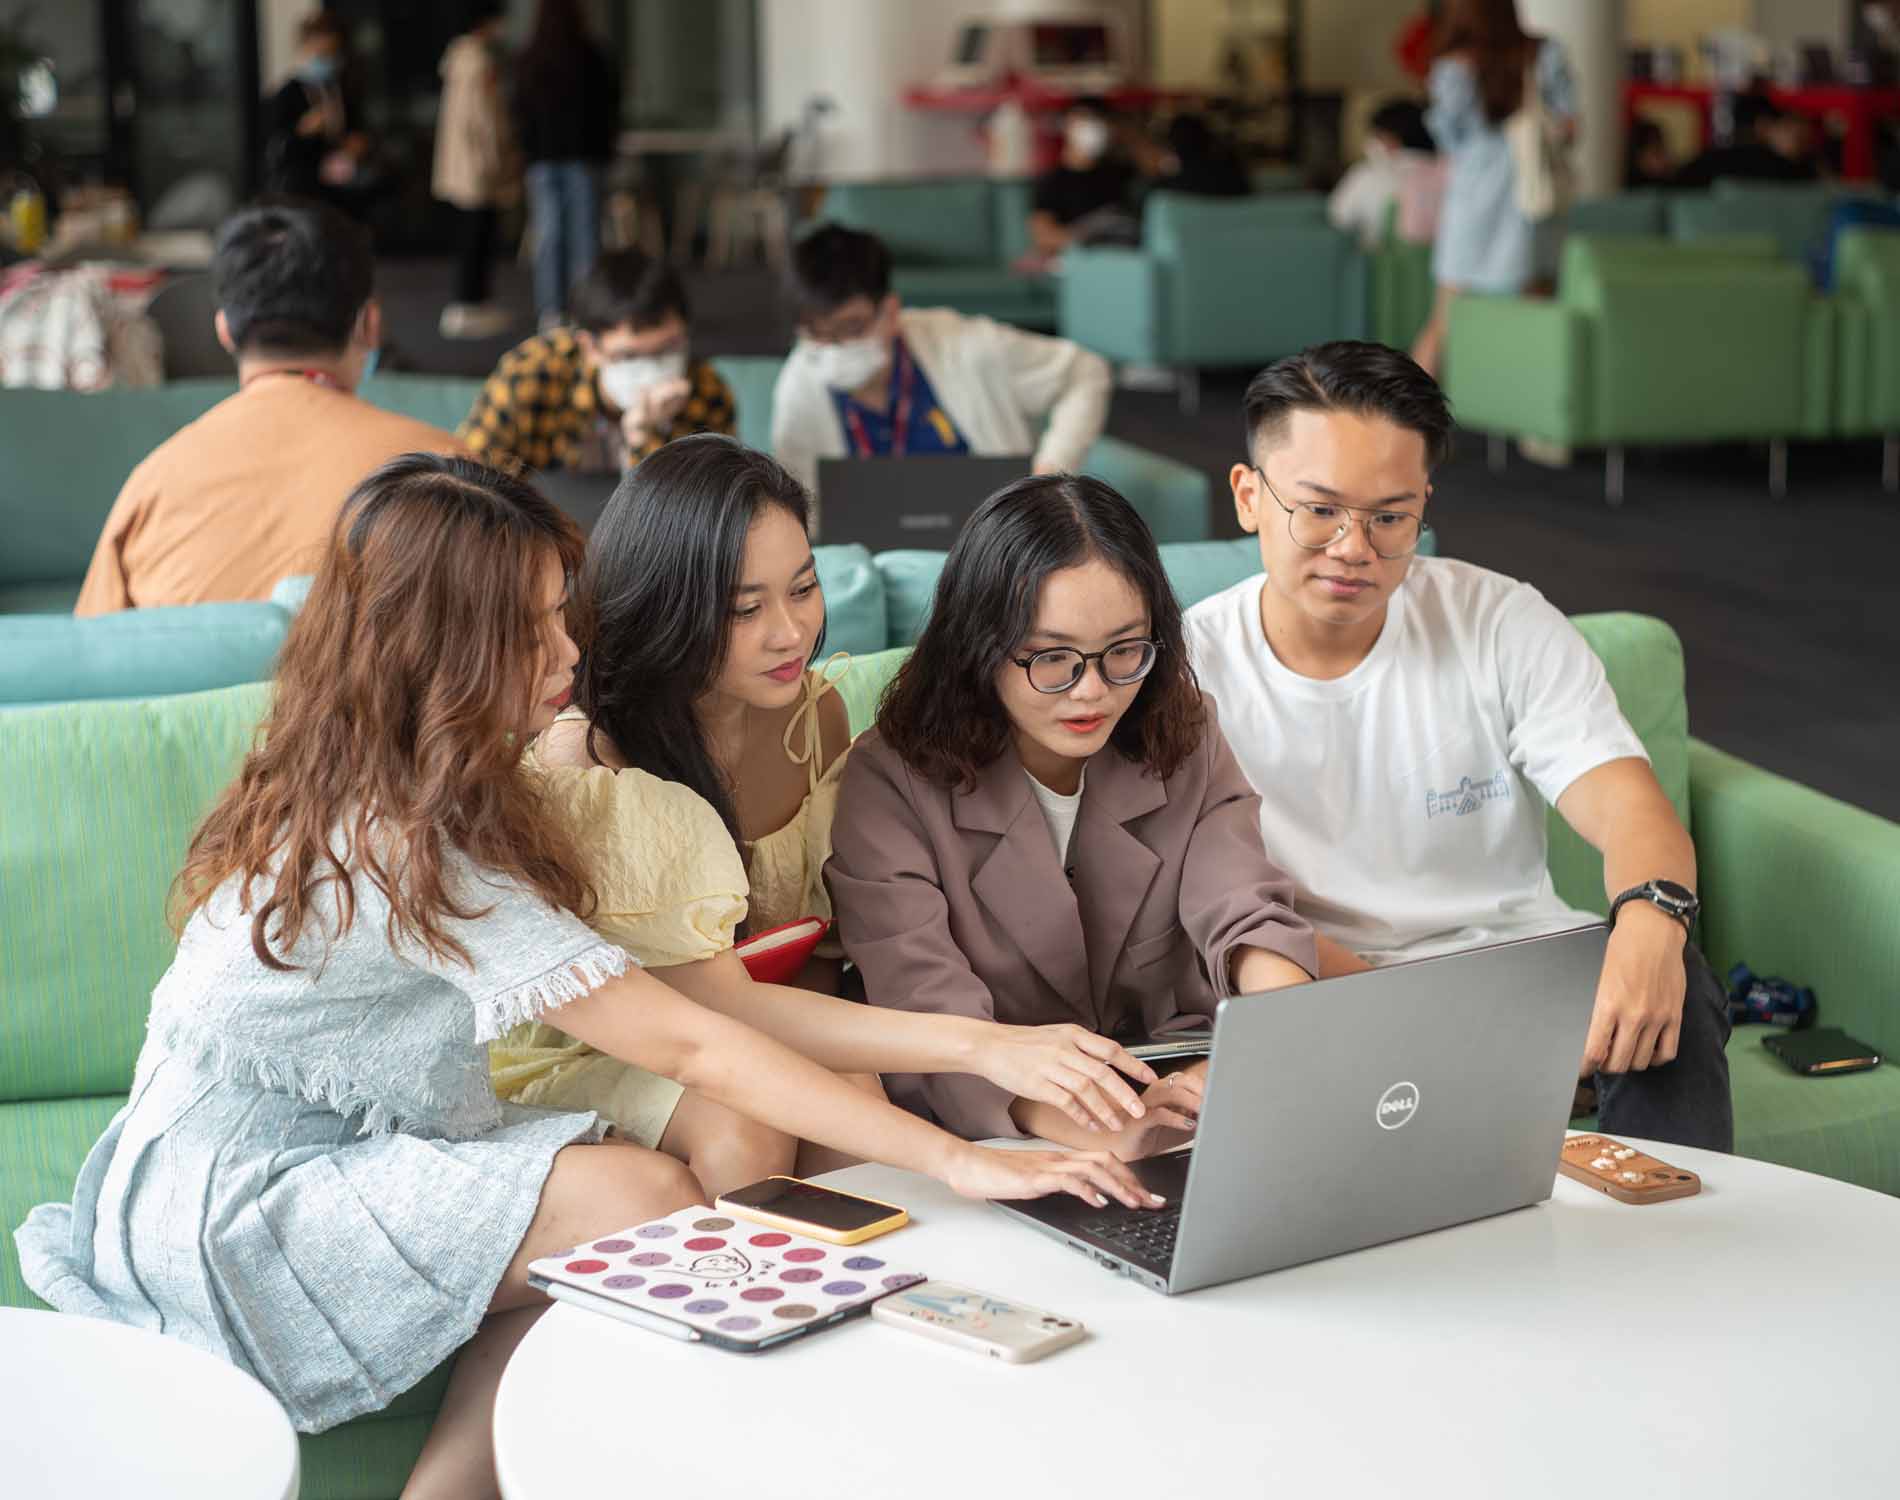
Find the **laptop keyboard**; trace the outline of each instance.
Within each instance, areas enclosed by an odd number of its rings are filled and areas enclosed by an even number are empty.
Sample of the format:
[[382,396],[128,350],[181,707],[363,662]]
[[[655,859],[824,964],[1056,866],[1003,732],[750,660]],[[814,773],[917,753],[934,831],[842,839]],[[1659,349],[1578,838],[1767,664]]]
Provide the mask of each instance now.
[[1083,1230],[1119,1251],[1128,1259],[1163,1266],[1170,1264],[1174,1253],[1180,1218],[1179,1204],[1158,1210],[1132,1211],[1088,1221],[1080,1225]]

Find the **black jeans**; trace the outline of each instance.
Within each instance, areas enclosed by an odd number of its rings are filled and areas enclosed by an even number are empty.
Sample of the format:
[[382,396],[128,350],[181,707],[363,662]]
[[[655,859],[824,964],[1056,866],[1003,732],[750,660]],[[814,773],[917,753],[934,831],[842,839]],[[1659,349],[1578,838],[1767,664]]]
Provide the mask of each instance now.
[[1624,1074],[1597,1073],[1598,1125],[1604,1133],[1729,1152],[1733,1149],[1733,1116],[1728,1067],[1724,1049],[1730,1034],[1725,992],[1697,945],[1686,943],[1683,956],[1687,982],[1676,1058],[1667,1064]]
[[486,302],[489,294],[492,252],[498,224],[498,212],[494,207],[458,210],[460,226],[454,302],[477,305]]

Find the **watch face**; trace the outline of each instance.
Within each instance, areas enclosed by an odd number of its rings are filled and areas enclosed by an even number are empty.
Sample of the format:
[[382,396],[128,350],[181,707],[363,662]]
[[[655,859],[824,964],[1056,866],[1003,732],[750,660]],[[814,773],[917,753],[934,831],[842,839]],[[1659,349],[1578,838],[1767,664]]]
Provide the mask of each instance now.
[[1655,891],[1672,903],[1679,905],[1686,909],[1691,909],[1699,905],[1698,900],[1694,893],[1679,883],[1664,879],[1659,879],[1651,882]]

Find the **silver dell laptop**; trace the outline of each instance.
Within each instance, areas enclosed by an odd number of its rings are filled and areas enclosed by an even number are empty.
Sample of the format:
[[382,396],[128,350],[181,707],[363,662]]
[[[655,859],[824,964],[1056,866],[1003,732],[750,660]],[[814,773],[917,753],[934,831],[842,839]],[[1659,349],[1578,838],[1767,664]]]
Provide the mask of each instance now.
[[995,1205],[1108,1267],[1166,1294],[1190,1291],[1517,1209],[1550,1197],[1607,942],[1608,928],[1594,925],[1327,980],[1310,988],[1226,999],[1217,1007],[1210,1068],[1195,1145],[1134,1164],[1141,1181],[1169,1200],[1164,1210],[1094,1209],[1070,1195]]

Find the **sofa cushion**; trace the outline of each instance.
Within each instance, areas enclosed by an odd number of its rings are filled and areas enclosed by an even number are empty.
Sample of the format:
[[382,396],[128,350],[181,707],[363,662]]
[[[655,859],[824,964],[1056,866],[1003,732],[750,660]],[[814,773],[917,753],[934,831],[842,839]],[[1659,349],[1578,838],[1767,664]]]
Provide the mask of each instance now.
[[[1735,1153],[1835,1178],[1900,1196],[1900,1069],[1888,1065],[1861,1073],[1821,1079],[1801,1077],[1773,1058],[1761,1044],[1768,1026],[1736,1026],[1727,1048],[1736,1128]],[[1827,1020],[1825,996],[1821,1000],[1822,1020]]]
[[21,1224],[29,1210],[40,1203],[69,1201],[80,1166],[89,1150],[126,1099],[122,1091],[100,1095],[51,1100],[0,1103],[0,1307],[40,1308],[46,1306],[25,1287],[12,1231]]
[[902,181],[841,183],[830,187],[821,210],[823,218],[873,234],[883,241],[897,267],[999,264],[1002,259],[996,244],[991,183],[983,177],[943,177]]
[[944,551],[920,549],[900,549],[876,553],[873,561],[883,579],[886,605],[886,645],[909,646],[915,642],[930,614],[937,582],[947,555]]
[[6,1004],[0,1006],[0,1101],[114,1094],[129,1087],[154,985],[170,961],[175,942],[166,922],[168,893],[195,825],[231,778],[267,706],[269,687],[262,683],[155,699],[66,703],[0,713],[0,966]]
[[77,575],[68,580],[10,584],[0,584],[0,616],[16,614],[70,613],[78,598],[82,579]]
[[[1602,663],[1623,714],[1642,741],[1662,786],[1686,827],[1689,821],[1688,739],[1682,644],[1673,629],[1661,620],[1638,614],[1620,612],[1572,616],[1571,620]],[[1607,910],[1600,855],[1567,825],[1553,807],[1548,811],[1549,863],[1559,895],[1572,906],[1601,913]]]
[[813,551],[826,608],[826,652],[843,651],[858,655],[879,651],[886,645],[886,603],[882,578],[869,553],[861,544],[818,546]]
[[105,519],[128,475],[155,447],[234,391],[234,380],[192,380],[152,388],[114,389],[82,394],[69,391],[8,390],[0,403],[0,514],[5,516],[5,545],[0,548],[0,585],[76,582],[84,576]]
[[854,659],[850,671],[839,681],[839,692],[847,710],[850,732],[854,737],[868,728],[875,719],[883,693],[910,652],[910,648],[906,646],[889,649]]
[[131,610],[87,618],[51,614],[0,616],[0,706],[189,693],[268,678],[292,617],[274,602],[241,602]]

